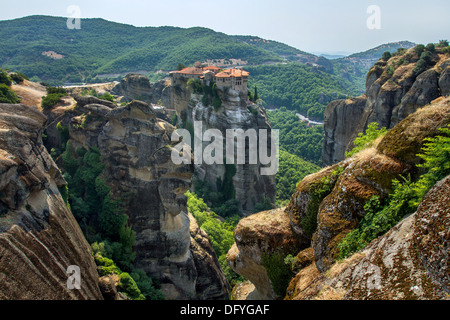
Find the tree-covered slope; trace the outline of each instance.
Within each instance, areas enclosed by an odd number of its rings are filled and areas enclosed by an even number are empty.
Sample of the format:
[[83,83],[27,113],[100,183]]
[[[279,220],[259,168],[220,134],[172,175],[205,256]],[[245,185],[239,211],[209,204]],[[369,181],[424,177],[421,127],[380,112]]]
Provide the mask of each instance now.
[[324,71],[317,67],[307,65],[298,63],[273,64],[271,65],[249,66],[245,69],[251,73],[250,88],[256,86],[258,91],[259,96],[263,99],[264,105],[269,108],[287,107],[290,110],[294,110],[313,119],[322,120],[325,107],[331,101],[349,96],[360,95],[364,90],[359,86],[351,81],[338,76],[333,75]]
[[[139,70],[155,71],[160,70],[174,70],[178,63],[188,64],[209,59],[224,59],[239,58],[251,64],[257,64],[269,61],[281,61],[280,57],[271,52],[245,43],[233,37],[209,29],[196,27],[187,29],[172,27],[137,27],[111,22],[101,19],[81,19],[81,29],[67,29],[67,18],[43,16],[31,16],[14,20],[0,21],[0,65],[4,68],[8,68],[26,73],[30,77],[37,76],[43,80],[79,81],[89,76],[93,77],[100,73],[118,73]],[[55,52],[57,56],[49,57],[42,53]]]

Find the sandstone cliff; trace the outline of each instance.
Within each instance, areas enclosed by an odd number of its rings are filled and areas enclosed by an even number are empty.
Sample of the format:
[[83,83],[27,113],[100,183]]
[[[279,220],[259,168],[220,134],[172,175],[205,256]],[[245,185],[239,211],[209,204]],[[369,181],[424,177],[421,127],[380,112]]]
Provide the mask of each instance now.
[[[161,289],[167,299],[224,299],[228,297],[228,285],[209,247],[203,243],[208,243],[207,237],[201,244],[192,241],[191,236],[196,237],[200,230],[191,235],[190,228],[191,223],[187,213],[185,192],[190,188],[193,169],[191,165],[175,165],[171,160],[171,137],[174,127],[168,123],[158,118],[152,107],[142,101],[134,101],[121,108],[104,101],[99,101],[90,97],[76,97],[77,103],[75,110],[76,115],[70,119],[70,144],[72,148],[99,148],[105,166],[103,177],[111,188],[113,197],[123,199],[124,212],[129,218],[129,223],[136,235],[136,241],[134,247],[136,254],[135,266],[146,271],[148,275],[161,282]],[[208,268],[210,277],[200,274]]]
[[[252,297],[263,298],[273,298],[274,283],[268,276],[270,267],[260,258],[279,249],[285,254],[296,256],[292,268],[297,274],[291,282],[287,292],[287,299],[440,299],[448,296],[448,185],[450,177],[437,185],[422,202],[417,212],[403,221],[387,234],[377,239],[362,251],[343,261],[338,261],[340,241],[357,226],[366,213],[365,204],[375,195],[384,200],[392,190],[392,181],[400,176],[416,176],[420,173],[417,166],[421,159],[417,156],[423,146],[426,138],[435,136],[439,133],[438,129],[450,125],[450,98],[441,98],[412,114],[395,126],[371,147],[345,160],[307,177],[300,182],[287,208],[273,213],[269,220],[264,214],[257,214],[248,218],[252,222],[250,227],[245,219],[241,221],[235,231],[236,245],[228,254],[229,265],[237,272],[251,281],[256,288]],[[269,243],[279,238],[271,233],[281,234],[285,240],[292,239],[288,249],[280,242]],[[310,222],[317,220],[317,226]]]
[[348,299],[398,300],[431,300],[448,298],[450,281],[449,274],[449,256],[448,247],[449,243],[450,201],[450,175],[435,186],[423,200],[417,212],[413,215],[405,219],[384,236],[374,241],[362,252],[332,266],[328,272],[321,274],[313,263],[300,271],[292,281],[287,291],[287,298],[297,300],[317,299],[322,300]]
[[373,122],[379,123],[380,127],[392,128],[406,117],[439,97],[448,95],[450,90],[449,84],[450,62],[448,55],[443,53],[438,49],[427,57],[425,66],[414,48],[397,54],[387,61],[380,60],[371,68],[367,76],[366,93],[361,97],[335,101],[330,103],[325,110],[325,140],[322,155],[322,162],[324,166],[332,165],[345,159],[345,152],[353,148],[352,142],[359,133],[365,131],[368,125]]
[[[188,127],[193,125],[194,121],[201,121],[204,132],[210,129],[218,129],[225,138],[227,129],[241,129],[245,131],[253,128],[258,134],[261,129],[267,130],[270,136],[271,128],[263,109],[256,105],[248,103],[247,93],[233,90],[218,89],[218,94],[222,102],[221,106],[217,111],[211,106],[205,106],[202,102],[202,95],[196,94],[187,84],[187,79],[173,83],[169,80],[162,80],[156,83],[150,83],[147,77],[140,75],[128,75],[114,88],[113,93],[123,96],[127,100],[136,99],[151,103],[161,102],[168,110],[175,110],[178,116],[179,124]],[[253,165],[237,165],[236,174],[233,178],[233,185],[236,192],[236,198],[239,202],[240,210],[246,213],[252,212],[255,205],[267,198],[274,204],[276,191],[275,182],[275,176],[264,176],[260,174],[261,164]],[[225,165],[209,165],[204,164],[196,166],[196,177],[209,183],[211,187],[215,190],[218,178],[223,180],[225,173]],[[245,150],[248,154],[248,144]],[[226,147],[224,143],[224,155]]]
[[[73,299],[103,299],[97,283],[98,276],[90,247],[86,241],[81,230],[60,194],[58,188],[64,188],[65,183],[58,168],[43,145],[41,136],[46,117],[36,109],[22,105],[0,104],[0,275],[0,299],[60,300]],[[67,282],[69,276],[66,272],[70,266],[79,266],[81,274],[81,290],[68,289]]]
[[[212,106],[204,106],[201,100],[201,96],[192,95],[187,111],[186,122],[191,124],[197,121],[202,123],[203,133],[207,130],[212,129],[220,131],[221,135],[225,138],[227,129],[240,129],[245,132],[254,130],[259,140],[260,130],[267,130],[268,138],[271,139],[271,128],[264,111],[258,105],[247,104],[247,96],[237,91],[231,90],[225,90],[217,89],[222,102],[221,108],[216,111]],[[249,164],[250,150],[249,144],[245,144],[246,164],[242,165],[236,163],[236,172],[232,179],[233,187],[235,191],[235,198],[239,203],[239,208],[245,215],[252,212],[256,204],[261,202],[265,199],[269,199],[271,203],[275,203],[276,192],[275,175],[262,175],[260,170],[264,167],[258,158],[257,164]],[[218,164],[209,165],[204,162],[200,165],[196,165],[196,177],[208,183],[212,189],[216,189],[218,177],[224,182],[226,171],[226,166]],[[227,146],[224,141],[223,148],[223,154],[226,155],[226,150]],[[266,143],[270,149],[271,140]],[[205,147],[211,142],[205,142],[203,147]],[[235,164],[237,158],[237,153],[235,153]],[[257,147],[261,148],[261,144]]]
[[170,86],[170,81],[162,80],[155,83],[150,83],[148,77],[138,74],[130,74],[125,77],[115,86],[111,90],[112,93],[121,97],[126,101],[130,102],[135,99],[149,103],[157,104],[160,100],[166,106],[170,100],[170,91],[166,88]]

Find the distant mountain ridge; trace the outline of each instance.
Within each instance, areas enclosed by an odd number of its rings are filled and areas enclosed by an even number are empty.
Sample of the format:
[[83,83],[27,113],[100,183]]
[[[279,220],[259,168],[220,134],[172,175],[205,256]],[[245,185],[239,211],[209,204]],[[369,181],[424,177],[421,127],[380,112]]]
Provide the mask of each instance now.
[[[22,72],[31,77],[35,76],[44,81],[68,83],[77,82],[90,82],[100,75],[117,76],[132,72],[149,73],[174,70],[178,64],[190,65],[197,61],[209,61],[221,59],[227,62],[238,61],[243,65],[251,65],[270,64],[282,62],[296,62],[320,67],[328,73],[333,73],[333,63],[325,58],[308,53],[282,43],[253,36],[231,36],[205,28],[197,27],[187,29],[176,27],[139,27],[113,22],[98,18],[92,19],[82,19],[81,30],[71,30],[67,28],[67,18],[47,16],[30,16],[12,20],[0,21],[0,67]],[[357,55],[351,59],[358,59]]]
[[370,69],[373,64],[377,62],[384,52],[388,52],[392,53],[396,52],[399,48],[403,48],[408,49],[415,47],[416,45],[415,43],[408,41],[400,41],[398,42],[394,42],[380,45],[376,47],[363,52],[353,54],[346,57],[342,58],[342,60],[349,61],[354,63],[358,63],[365,68]]

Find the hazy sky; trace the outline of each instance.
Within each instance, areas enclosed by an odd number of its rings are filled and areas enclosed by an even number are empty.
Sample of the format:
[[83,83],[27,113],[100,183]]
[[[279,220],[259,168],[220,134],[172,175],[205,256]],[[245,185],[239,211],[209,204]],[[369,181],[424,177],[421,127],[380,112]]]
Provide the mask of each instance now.
[[[393,1],[377,0],[310,0],[306,1],[280,0],[169,0],[161,1],[127,0],[67,0],[9,1],[1,0],[0,20],[12,19],[36,14],[68,17],[67,8],[72,5],[79,6],[82,18],[91,18],[98,17],[113,21],[140,26],[173,26],[186,27],[201,26],[229,34],[252,35],[285,43],[308,52],[319,53],[360,52],[387,42],[406,40],[425,44],[443,39],[450,39],[450,0],[397,0]],[[373,21],[373,11],[367,14],[367,8],[374,4],[380,9],[381,29],[368,29],[367,20]]]

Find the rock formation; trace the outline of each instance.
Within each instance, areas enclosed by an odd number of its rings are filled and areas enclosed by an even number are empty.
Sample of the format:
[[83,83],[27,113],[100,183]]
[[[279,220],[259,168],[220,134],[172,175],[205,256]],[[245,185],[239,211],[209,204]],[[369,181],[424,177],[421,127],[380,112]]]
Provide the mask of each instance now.
[[[58,188],[64,189],[66,183],[62,177],[60,171],[42,144],[42,132],[46,117],[36,109],[22,105],[0,104],[0,275],[0,299],[58,300],[79,299],[103,299],[97,283],[98,277],[95,263],[91,254],[91,249],[77,223],[60,194]],[[71,265],[80,267],[81,289],[71,290],[67,284],[70,274],[66,273]]]
[[[219,95],[222,101],[222,106],[219,110],[215,111],[213,107],[204,106],[200,96],[192,95],[190,103],[187,109],[187,116],[185,121],[192,124],[195,120],[202,123],[203,134],[206,130],[213,129],[220,131],[221,135],[225,138],[227,129],[240,129],[245,132],[254,130],[259,140],[260,130],[266,130],[269,140],[271,137],[271,128],[269,123],[263,110],[255,105],[251,106],[247,104],[247,97],[240,93],[231,89],[226,92],[218,89]],[[242,165],[236,163],[236,173],[233,178],[233,187],[235,191],[235,199],[239,201],[240,210],[246,213],[252,212],[256,204],[263,201],[266,197],[273,203],[275,203],[276,190],[275,175],[262,175],[260,170],[264,167],[258,158],[258,164],[249,164],[249,158],[250,148],[247,142],[245,146],[246,160],[246,164]],[[226,166],[218,164],[209,165],[204,162],[200,165],[196,165],[197,177],[203,181],[207,181],[211,188],[216,189],[218,178],[224,181],[226,172]],[[223,144],[223,154],[226,155],[226,141]],[[271,139],[267,143],[269,149],[271,144]],[[205,147],[211,142],[204,142]],[[237,154],[235,154],[235,164],[237,158]]]
[[114,87],[111,92],[116,95],[120,96],[126,101],[130,102],[133,100],[139,100],[148,103],[157,103],[160,99],[167,107],[167,103],[170,99],[170,90],[166,90],[170,83],[165,80],[162,80],[155,83],[150,83],[149,79],[145,76],[140,74],[129,74],[121,80],[121,82]]
[[197,299],[204,300],[227,300],[229,297],[229,284],[223,272],[220,268],[218,259],[208,236],[198,225],[194,217],[189,213],[190,224],[191,250],[197,272],[197,276],[195,284],[196,286]]
[[[273,285],[267,278],[260,280],[265,268],[260,258],[263,254],[270,254],[279,244],[269,247],[264,244],[273,241],[272,230],[284,235],[285,239],[292,239],[296,258],[292,268],[298,273],[291,282],[287,294],[287,299],[409,299],[439,299],[448,296],[448,192],[449,177],[434,188],[422,202],[417,212],[403,221],[388,233],[374,241],[363,251],[342,262],[337,261],[339,251],[338,244],[350,231],[354,229],[366,214],[364,206],[374,195],[384,199],[392,191],[392,180],[409,174],[414,177],[419,174],[417,165],[420,161],[419,154],[426,138],[436,136],[441,128],[450,125],[450,98],[442,98],[410,115],[395,126],[383,137],[377,140],[373,146],[347,159],[307,177],[299,184],[289,204],[284,211],[277,212],[269,220],[263,213],[248,217],[252,222],[251,227],[246,229],[246,220],[242,220],[235,231],[236,245],[229,253],[227,259],[232,268],[252,282],[260,298],[265,298]],[[317,218],[317,227],[310,223],[311,214]]]
[[377,300],[427,300],[444,299],[448,297],[450,281],[449,274],[449,249],[450,236],[449,231],[450,213],[449,209],[450,201],[450,175],[435,186],[424,199],[415,214],[405,219],[385,235],[375,240],[362,252],[332,266],[328,272],[321,274],[313,263],[298,273],[291,283],[286,295],[289,299],[300,300],[315,299],[334,300],[339,299],[362,300],[370,299]]
[[[193,169],[191,165],[175,165],[171,160],[171,137],[174,127],[168,123],[156,117],[155,111],[146,102],[134,101],[123,107],[116,107],[104,102],[81,97],[76,97],[78,104],[76,111],[80,114],[70,120],[70,144],[74,149],[83,148],[98,148],[105,164],[103,175],[112,192],[113,197],[123,199],[124,212],[129,218],[129,224],[136,234],[134,249],[136,253],[135,266],[146,271],[148,275],[161,282],[161,289],[167,299],[216,299],[228,297],[228,286],[218,265],[217,258],[201,259],[198,255],[212,254],[207,246],[191,246],[190,224],[186,204],[185,192],[190,188]],[[207,279],[198,270],[210,269],[210,275]],[[204,289],[211,286],[210,291]]]
[[[176,111],[180,124],[187,126],[193,125],[194,120],[202,122],[203,132],[210,129],[218,129],[225,138],[227,129],[241,129],[245,131],[253,128],[258,134],[261,129],[267,130],[270,138],[271,128],[263,109],[256,105],[249,103],[247,93],[233,90],[218,89],[218,93],[223,104],[217,111],[211,106],[202,105],[202,95],[194,94],[192,89],[187,86],[187,79],[181,80],[174,84],[167,80],[162,80],[156,83],[150,83],[147,77],[140,75],[127,75],[113,91],[116,94],[123,96],[127,99],[136,99],[151,103],[161,102],[167,109]],[[233,179],[233,183],[236,194],[236,198],[239,202],[241,210],[245,213],[252,212],[255,205],[267,198],[273,203],[275,202],[275,176],[264,176],[260,174],[261,165],[258,161],[258,165],[237,165],[237,172]],[[209,182],[212,189],[216,188],[218,178],[223,180],[225,173],[225,165],[216,165],[212,166],[203,164],[196,166],[196,176],[200,179]],[[245,150],[248,154],[248,144]],[[224,155],[226,146],[224,142]]]
[[345,159],[345,152],[351,150],[353,146],[353,141],[359,133],[364,132],[370,123],[377,122],[381,127],[392,128],[406,117],[439,97],[448,95],[450,90],[449,74],[450,62],[448,56],[437,51],[432,54],[425,70],[418,69],[421,60],[413,48],[401,54],[394,55],[389,61],[379,60],[369,71],[366,84],[366,93],[361,97],[331,102],[327,107],[325,113],[325,140],[322,155],[322,162],[324,166],[332,165]]
[[[263,264],[263,255],[281,254],[285,256],[291,253],[296,253],[299,247],[297,238],[289,226],[289,218],[282,208],[259,213],[241,220],[235,230],[235,243],[228,253],[227,258],[228,263],[233,270],[239,274],[245,277],[255,286],[256,290],[253,296],[257,299],[270,300],[277,298],[277,294],[274,291],[266,269]],[[271,226],[267,229],[263,226]]]

